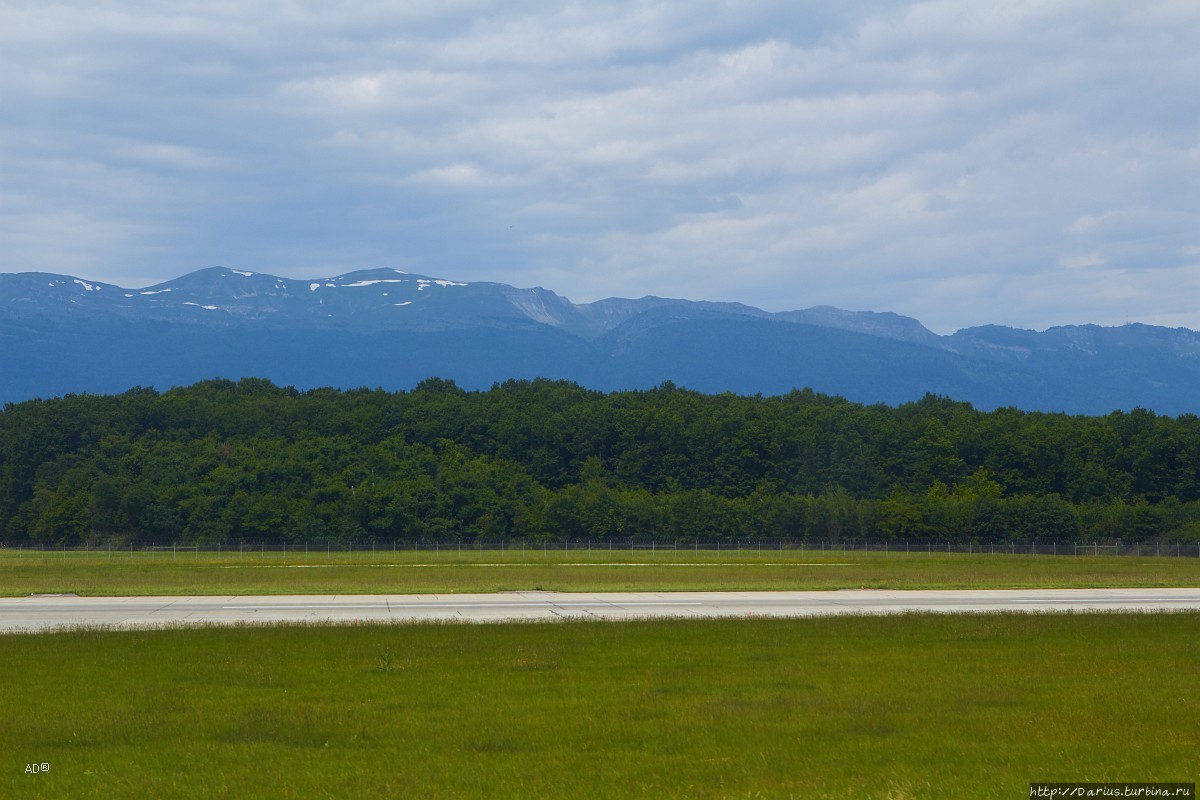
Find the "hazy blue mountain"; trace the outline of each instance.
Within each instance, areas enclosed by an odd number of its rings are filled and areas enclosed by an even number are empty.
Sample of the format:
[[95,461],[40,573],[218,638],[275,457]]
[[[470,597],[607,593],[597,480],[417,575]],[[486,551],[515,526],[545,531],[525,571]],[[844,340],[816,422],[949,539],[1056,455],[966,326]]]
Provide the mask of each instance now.
[[1171,415],[1200,411],[1200,333],[1137,324],[1108,328],[1091,325],[1057,327],[1040,332],[995,326],[974,327],[941,337],[910,318],[891,313],[853,312],[823,306],[774,314],[744,305],[660,298],[610,299],[578,305],[551,291],[487,282],[464,283],[380,268],[321,279],[301,280],[215,267],[147,288],[129,289],[74,277],[39,273],[0,274],[0,402],[75,392],[119,392],[136,385],[166,388],[212,377],[260,376],[284,385],[407,388],[430,376],[449,378],[470,389],[513,378],[565,378],[599,389],[646,388],[667,380],[702,391],[775,394],[806,387],[864,402],[902,403],[932,391],[987,408],[1009,405],[1027,409],[1097,413],[1140,406]]

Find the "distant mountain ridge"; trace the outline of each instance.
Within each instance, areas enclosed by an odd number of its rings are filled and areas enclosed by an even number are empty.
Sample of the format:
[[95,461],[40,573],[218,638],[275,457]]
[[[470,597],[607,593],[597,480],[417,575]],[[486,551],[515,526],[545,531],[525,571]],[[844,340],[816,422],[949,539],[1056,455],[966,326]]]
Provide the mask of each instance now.
[[740,304],[649,297],[576,304],[550,290],[486,282],[461,282],[384,268],[307,281],[215,266],[139,290],[49,273],[0,273],[0,402],[72,392],[118,392],[137,384],[165,388],[206,378],[255,376],[308,389],[316,386],[408,388],[426,377],[446,377],[472,389],[512,378],[561,377],[598,389],[648,388],[667,379],[700,391],[775,394],[806,387],[864,402],[903,403],[933,392],[988,408],[1003,406],[1076,413],[1100,413],[1139,406],[1172,415],[1200,411],[1200,333],[1131,323],[1122,327],[1062,326],[1040,332],[988,325],[939,336],[911,318],[888,312],[852,312],[825,306],[774,313]]

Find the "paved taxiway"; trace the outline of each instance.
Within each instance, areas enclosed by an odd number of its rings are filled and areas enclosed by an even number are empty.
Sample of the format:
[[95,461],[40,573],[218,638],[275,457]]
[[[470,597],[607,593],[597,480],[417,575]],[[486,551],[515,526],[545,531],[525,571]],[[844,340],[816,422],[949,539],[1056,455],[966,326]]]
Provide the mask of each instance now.
[[820,616],[853,613],[1020,611],[1181,610],[1200,611],[1200,588],[1148,589],[980,590],[899,591],[877,590],[745,592],[600,593],[517,592],[494,594],[283,596],[187,596],[117,597],[34,596],[0,599],[0,631],[43,630],[76,625],[121,627],[278,622],[492,621],[573,618],[622,619],[656,617]]

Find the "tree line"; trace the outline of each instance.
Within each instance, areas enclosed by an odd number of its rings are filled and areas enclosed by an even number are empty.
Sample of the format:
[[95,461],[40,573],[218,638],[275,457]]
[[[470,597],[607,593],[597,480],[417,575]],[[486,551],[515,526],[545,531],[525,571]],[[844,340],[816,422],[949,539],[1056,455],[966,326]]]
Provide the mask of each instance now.
[[465,391],[449,381],[429,379],[410,391],[296,389],[245,379],[208,381],[163,392],[139,387],[114,396],[78,395],[6,405],[0,413],[0,541],[45,543],[270,540],[400,541],[472,538],[652,538],[681,540],[891,538],[965,541],[1114,540],[1200,541],[1200,419],[1192,414],[1171,418],[1140,409],[1097,417],[1025,412],[1010,407],[986,413],[937,395],[896,407],[860,404],[806,390],[773,397],[701,394],[665,383],[651,390],[603,393],[558,380],[509,381],[486,391]]

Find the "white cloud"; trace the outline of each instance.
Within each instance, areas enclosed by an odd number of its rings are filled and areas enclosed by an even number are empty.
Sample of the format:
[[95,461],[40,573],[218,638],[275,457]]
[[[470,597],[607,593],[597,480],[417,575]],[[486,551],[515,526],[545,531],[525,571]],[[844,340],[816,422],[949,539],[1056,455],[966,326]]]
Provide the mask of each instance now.
[[113,149],[113,154],[121,158],[169,167],[192,170],[207,169],[222,169],[228,165],[226,159],[208,154],[198,148],[169,144],[158,144],[144,142],[122,145]]
[[415,183],[424,183],[454,188],[469,188],[476,189],[489,187],[494,188],[514,183],[513,179],[493,175],[474,164],[466,163],[457,163],[416,172],[408,179]]
[[1059,259],[1059,263],[1066,269],[1074,270],[1083,269],[1105,265],[1107,263],[1106,259],[1097,252],[1093,252],[1085,254],[1068,256],[1064,256]]

